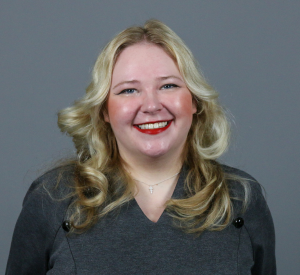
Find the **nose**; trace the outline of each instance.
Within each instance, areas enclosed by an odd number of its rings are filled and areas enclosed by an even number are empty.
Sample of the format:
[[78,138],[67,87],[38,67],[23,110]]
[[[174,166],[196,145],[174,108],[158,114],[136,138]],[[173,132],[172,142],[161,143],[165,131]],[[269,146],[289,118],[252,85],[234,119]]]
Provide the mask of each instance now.
[[160,101],[159,96],[156,91],[147,91],[144,95],[143,102],[141,107],[141,111],[147,113],[154,113],[161,110],[163,107]]

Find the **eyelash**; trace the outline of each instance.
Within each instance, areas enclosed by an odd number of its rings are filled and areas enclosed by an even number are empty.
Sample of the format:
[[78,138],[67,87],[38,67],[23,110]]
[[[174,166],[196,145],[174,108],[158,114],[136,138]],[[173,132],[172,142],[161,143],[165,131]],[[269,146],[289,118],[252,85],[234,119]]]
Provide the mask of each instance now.
[[119,94],[133,94],[128,92],[129,91],[137,91],[134,89],[126,89],[122,90]]
[[[136,89],[130,88],[129,89],[125,89],[120,92],[119,94],[130,94],[135,93],[133,92],[137,90]],[[174,84],[166,84],[162,86],[161,89],[168,89],[180,87],[178,85]]]
[[178,85],[174,84],[166,84],[161,87],[163,88],[167,86],[171,86],[169,88],[165,88],[167,89],[180,87]]

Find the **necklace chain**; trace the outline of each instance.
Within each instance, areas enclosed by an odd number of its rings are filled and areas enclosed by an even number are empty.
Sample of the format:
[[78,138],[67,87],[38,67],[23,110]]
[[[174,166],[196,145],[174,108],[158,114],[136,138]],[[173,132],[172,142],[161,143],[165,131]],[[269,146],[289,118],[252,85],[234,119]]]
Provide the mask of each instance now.
[[172,176],[157,183],[153,184],[151,184],[151,185],[141,181],[134,178],[134,180],[144,184],[148,186],[149,187],[149,191],[152,195],[154,191],[154,187],[155,185],[157,186],[162,183],[178,175],[180,172],[179,172],[177,173]]

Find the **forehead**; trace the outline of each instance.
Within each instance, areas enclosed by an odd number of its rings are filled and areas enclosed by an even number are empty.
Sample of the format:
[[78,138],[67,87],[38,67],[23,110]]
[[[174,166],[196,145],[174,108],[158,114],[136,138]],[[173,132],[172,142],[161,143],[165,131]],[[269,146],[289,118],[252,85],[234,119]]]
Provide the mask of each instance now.
[[149,43],[139,43],[128,47],[123,50],[118,57],[114,67],[113,74],[113,79],[121,77],[130,78],[140,76],[148,77],[155,76],[163,76],[171,74],[180,75],[177,65],[171,57],[167,54],[163,48],[157,45]]

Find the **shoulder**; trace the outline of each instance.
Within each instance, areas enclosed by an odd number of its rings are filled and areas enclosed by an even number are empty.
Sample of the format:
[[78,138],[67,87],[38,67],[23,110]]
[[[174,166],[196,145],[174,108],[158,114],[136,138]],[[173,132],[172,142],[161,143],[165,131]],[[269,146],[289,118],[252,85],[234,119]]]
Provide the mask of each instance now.
[[16,224],[13,236],[9,258],[7,265],[7,274],[45,274],[48,263],[47,256],[52,250],[55,239],[65,217],[70,204],[72,201],[72,187],[74,184],[74,167],[70,166],[66,166],[53,169],[40,177],[32,183],[24,199],[22,209]]
[[[223,170],[225,174],[225,176],[231,197],[235,200],[237,198],[246,201],[246,211],[241,211],[241,208],[238,210],[242,212],[245,212],[244,215],[256,217],[261,216],[257,214],[262,214],[262,210],[270,216],[270,212],[268,207],[266,201],[264,194],[264,190],[261,184],[252,176],[242,170],[224,165],[222,165]],[[240,205],[242,204],[237,202],[233,205]]]
[[244,178],[248,178],[252,180],[256,180],[253,177],[244,171],[227,165],[223,164],[221,166],[223,170],[226,174],[231,174],[239,176]]
[[69,165],[65,166],[62,166],[54,168],[48,171],[36,179],[31,185],[25,197],[25,201],[28,196],[34,194],[42,194],[46,192],[49,196],[55,195],[57,196],[67,194],[74,186],[74,181],[75,169],[74,165]]
[[228,187],[231,193],[231,196],[235,197],[244,197],[244,198],[248,203],[249,205],[250,201],[259,197],[262,199],[263,197],[263,189],[261,185],[254,177],[242,170],[232,167],[226,165],[222,165],[223,172],[225,173],[225,178],[227,182]]
[[253,177],[247,173],[241,170],[231,167],[223,165],[223,170],[225,173],[226,182],[231,196],[233,205],[234,215],[238,215],[244,218],[245,224],[250,234],[255,234],[261,231],[260,227],[264,225],[264,229],[269,228],[272,232],[273,228],[273,222],[270,211],[265,198],[263,191],[262,185]]
[[57,200],[61,200],[67,197],[72,191],[74,186],[74,182],[75,168],[73,165],[68,165],[66,166],[57,167],[48,171],[34,181],[29,188],[24,199],[23,206],[29,200],[31,200],[36,197],[54,201]]
[[44,228],[57,228],[65,215],[69,205],[71,203],[74,184],[74,166],[70,165],[52,169],[35,180],[31,185],[24,199],[22,211],[19,218],[30,216],[33,219],[39,220],[43,225]]

